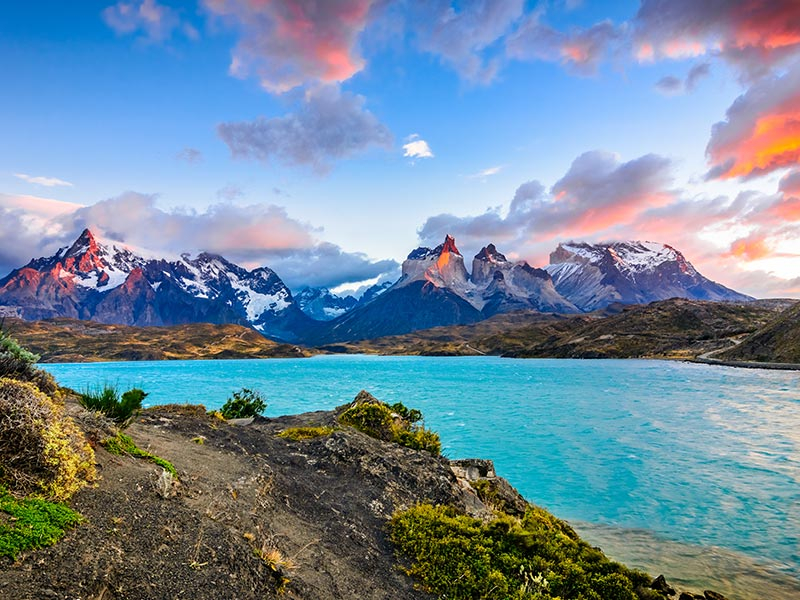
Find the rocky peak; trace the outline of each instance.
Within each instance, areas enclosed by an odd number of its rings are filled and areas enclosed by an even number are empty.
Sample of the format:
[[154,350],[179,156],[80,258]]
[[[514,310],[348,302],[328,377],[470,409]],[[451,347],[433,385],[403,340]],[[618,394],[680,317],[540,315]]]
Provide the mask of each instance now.
[[433,249],[421,247],[413,251],[402,265],[402,285],[420,280],[425,280],[437,287],[444,287],[459,290],[465,289],[468,283],[468,276],[461,253],[459,252],[452,236],[446,235],[444,242]]
[[508,262],[506,257],[502,253],[498,252],[494,244],[491,243],[484,247],[483,247],[479,253],[475,255],[474,260],[477,260],[494,263],[501,262]]

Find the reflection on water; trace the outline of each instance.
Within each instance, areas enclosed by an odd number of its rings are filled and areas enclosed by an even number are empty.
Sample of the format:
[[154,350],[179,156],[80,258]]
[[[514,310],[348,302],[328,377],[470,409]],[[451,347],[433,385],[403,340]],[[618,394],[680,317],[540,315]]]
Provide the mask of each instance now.
[[659,538],[649,531],[617,528],[573,521],[572,526],[586,541],[603,549],[610,557],[631,567],[643,570],[654,575],[663,574],[671,585],[677,589],[700,593],[707,588],[724,594],[730,600],[800,600],[800,581],[770,565],[759,563],[746,556],[717,547],[707,547],[680,543]]

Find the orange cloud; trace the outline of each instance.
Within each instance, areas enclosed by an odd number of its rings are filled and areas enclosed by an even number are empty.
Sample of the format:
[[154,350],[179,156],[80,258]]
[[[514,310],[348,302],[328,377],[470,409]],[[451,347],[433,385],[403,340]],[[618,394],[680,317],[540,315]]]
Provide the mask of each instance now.
[[717,178],[750,177],[763,175],[777,170],[800,165],[800,66],[796,66],[783,75],[764,79],[756,83],[735,101],[726,114],[726,120],[714,125],[707,149],[707,156],[712,167],[708,177]]
[[772,255],[772,249],[764,238],[751,236],[752,237],[738,239],[731,244],[729,254],[734,257],[747,261],[755,261]]

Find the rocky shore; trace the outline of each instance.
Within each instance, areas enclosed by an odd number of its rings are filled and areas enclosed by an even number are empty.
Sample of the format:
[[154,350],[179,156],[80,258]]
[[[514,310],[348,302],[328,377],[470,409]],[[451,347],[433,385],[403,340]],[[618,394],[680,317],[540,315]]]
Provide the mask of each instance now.
[[[99,482],[79,492],[70,503],[84,520],[56,545],[0,561],[0,598],[33,599],[133,600],[159,598],[216,599],[220,598],[389,599],[433,598],[425,586],[405,573],[410,560],[399,555],[386,526],[394,513],[422,504],[451,506],[458,513],[489,522],[500,508],[511,519],[523,516],[530,505],[503,479],[498,477],[490,460],[453,460],[372,437],[351,427],[342,426],[336,411],[229,422],[207,413],[201,406],[165,405],[144,411],[126,431],[139,447],[172,462],[179,476],[165,484],[159,467],[131,456],[109,454],[98,442],[115,433],[111,424],[68,401],[67,408],[95,447]],[[640,599],[719,600],[723,597],[709,590],[701,594],[672,589],[662,576],[636,592]],[[294,435],[311,427],[318,435]]]

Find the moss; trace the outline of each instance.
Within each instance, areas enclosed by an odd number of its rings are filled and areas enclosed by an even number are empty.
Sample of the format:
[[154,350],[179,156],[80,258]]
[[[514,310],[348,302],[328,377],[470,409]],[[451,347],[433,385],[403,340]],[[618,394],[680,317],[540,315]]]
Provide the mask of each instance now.
[[409,409],[400,403],[390,406],[378,400],[363,390],[351,404],[339,408],[340,413],[338,419],[341,424],[351,426],[374,438],[392,442],[417,450],[423,450],[435,455],[439,455],[441,451],[441,444],[438,434],[415,423],[422,420],[422,413],[414,409]]
[[322,426],[310,427],[298,427],[288,428],[280,432],[277,437],[279,437],[295,441],[301,441],[329,435],[336,430],[332,427]]
[[418,578],[426,591],[450,599],[470,599],[475,598],[532,600],[567,599],[584,600],[636,600],[635,589],[647,585],[650,577],[611,561],[600,551],[583,542],[569,526],[542,509],[531,507],[520,520],[498,512],[496,519],[484,522],[465,515],[450,507],[423,504],[395,514],[390,523],[390,536],[400,552],[411,560],[410,565],[404,569],[408,574]]
[[13,496],[4,488],[0,488],[0,555],[14,559],[22,552],[54,544],[64,536],[67,530],[80,522],[81,517],[65,505],[36,498],[18,499]]
[[147,451],[138,448],[132,439],[128,436],[119,432],[116,436],[106,439],[101,443],[108,452],[118,455],[127,455],[148,460],[161,467],[177,478],[178,474],[176,469],[170,462]]
[[0,483],[13,492],[24,495],[33,493],[57,500],[65,500],[95,478],[94,453],[81,431],[69,417],[64,416],[62,405],[43,393],[32,383],[0,378]]

